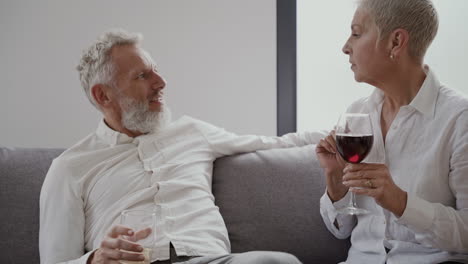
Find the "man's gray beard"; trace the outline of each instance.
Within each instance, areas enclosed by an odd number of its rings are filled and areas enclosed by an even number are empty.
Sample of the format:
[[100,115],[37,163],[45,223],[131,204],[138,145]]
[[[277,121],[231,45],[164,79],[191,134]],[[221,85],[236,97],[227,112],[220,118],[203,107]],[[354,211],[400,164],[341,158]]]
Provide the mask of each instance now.
[[169,108],[162,105],[161,111],[157,112],[149,111],[149,104],[144,102],[139,102],[134,99],[126,97],[121,97],[119,103],[122,110],[122,116],[121,121],[124,127],[129,130],[139,132],[145,134],[150,133],[157,132],[161,130],[171,122],[171,113]]

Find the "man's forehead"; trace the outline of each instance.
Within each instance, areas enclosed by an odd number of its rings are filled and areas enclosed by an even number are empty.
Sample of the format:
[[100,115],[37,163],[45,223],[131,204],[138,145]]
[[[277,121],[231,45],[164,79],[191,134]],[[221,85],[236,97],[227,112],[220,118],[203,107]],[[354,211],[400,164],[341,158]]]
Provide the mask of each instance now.
[[142,56],[146,62],[146,63],[150,65],[154,65],[155,64],[153,59],[149,53],[145,50],[140,48],[141,49],[139,49],[142,55]]
[[152,67],[153,61],[151,57],[148,52],[137,46],[133,45],[124,45],[120,46],[117,46],[113,48],[111,55],[115,63],[121,72],[128,72],[139,71],[143,69],[148,67]]

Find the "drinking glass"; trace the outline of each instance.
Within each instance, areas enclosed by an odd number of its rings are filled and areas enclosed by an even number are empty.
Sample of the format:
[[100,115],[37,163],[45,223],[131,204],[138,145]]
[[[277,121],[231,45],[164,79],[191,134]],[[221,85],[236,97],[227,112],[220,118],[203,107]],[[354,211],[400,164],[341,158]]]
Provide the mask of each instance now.
[[[373,133],[371,121],[369,114],[357,113],[344,113],[340,118],[335,129],[336,143],[338,152],[345,161],[349,163],[359,163],[366,158],[372,147],[373,143]],[[338,210],[338,213],[352,215],[359,215],[369,213],[369,210],[357,207],[355,193],[351,191],[351,198],[349,204],[345,207]]]
[[[151,260],[151,253],[154,243],[155,237],[156,215],[157,211],[156,208],[151,210],[136,209],[126,210],[122,211],[120,221],[121,219],[121,224],[132,229],[134,234],[131,236],[124,236],[125,239],[135,242],[141,245],[144,249],[143,253],[145,257],[145,261],[120,261],[121,263],[126,264],[149,264]],[[151,228],[151,233],[147,237],[143,237],[147,228]]]

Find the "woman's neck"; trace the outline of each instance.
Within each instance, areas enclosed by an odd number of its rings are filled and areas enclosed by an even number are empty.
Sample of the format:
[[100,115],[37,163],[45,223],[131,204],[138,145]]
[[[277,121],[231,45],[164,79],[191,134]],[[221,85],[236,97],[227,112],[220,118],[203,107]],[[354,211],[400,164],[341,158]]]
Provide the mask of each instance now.
[[426,77],[422,64],[417,67],[400,67],[398,71],[395,71],[387,81],[378,86],[384,93],[384,98],[381,115],[381,129],[383,138],[385,143],[386,136],[389,129],[399,111],[400,107],[410,104],[419,91]]
[[387,82],[379,87],[384,93],[384,104],[388,110],[393,110],[398,111],[400,107],[410,104],[419,91],[426,77],[426,74],[424,70],[422,64],[421,66],[401,68],[392,75]]

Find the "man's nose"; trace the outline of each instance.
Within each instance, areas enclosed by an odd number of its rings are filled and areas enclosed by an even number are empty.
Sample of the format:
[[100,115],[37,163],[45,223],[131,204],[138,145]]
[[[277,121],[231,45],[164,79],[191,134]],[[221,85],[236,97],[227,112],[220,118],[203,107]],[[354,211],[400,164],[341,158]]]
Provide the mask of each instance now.
[[154,71],[151,73],[153,74],[152,79],[153,77],[153,81],[152,85],[153,89],[164,89],[166,85],[166,81],[164,79],[158,72]]

